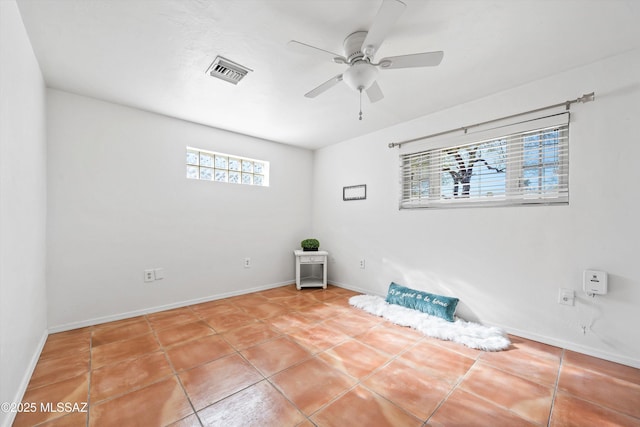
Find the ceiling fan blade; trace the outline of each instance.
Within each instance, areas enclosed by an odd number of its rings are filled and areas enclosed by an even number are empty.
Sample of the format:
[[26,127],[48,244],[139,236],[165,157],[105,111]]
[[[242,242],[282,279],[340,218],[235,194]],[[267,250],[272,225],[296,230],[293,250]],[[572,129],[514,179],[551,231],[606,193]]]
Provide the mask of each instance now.
[[421,67],[436,66],[440,64],[444,55],[444,51],[437,51],[433,52],[428,52],[413,54],[382,58],[379,62],[381,68],[385,69],[410,68],[415,67]]
[[304,54],[312,54],[321,56],[325,58],[329,57],[337,63],[346,63],[346,59],[342,55],[319,48],[308,44],[293,40],[290,40],[287,44],[290,49],[297,52]]
[[340,82],[343,78],[342,73],[336,76],[323,83],[309,92],[304,95],[305,97],[310,98],[314,98],[319,95],[326,91]]
[[363,43],[361,50],[368,58],[372,58],[383,43],[387,35],[406,7],[404,3],[398,0],[384,0]]
[[379,86],[375,80],[374,82],[366,91],[368,97],[371,103],[374,103],[384,98],[384,96]]

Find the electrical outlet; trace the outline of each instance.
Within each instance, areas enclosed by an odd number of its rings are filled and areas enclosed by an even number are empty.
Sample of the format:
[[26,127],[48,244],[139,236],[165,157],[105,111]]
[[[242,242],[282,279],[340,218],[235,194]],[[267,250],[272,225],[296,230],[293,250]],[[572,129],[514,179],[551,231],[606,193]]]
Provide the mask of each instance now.
[[559,288],[558,303],[560,304],[572,306],[574,305],[575,295],[575,291],[572,289]]
[[366,260],[362,259],[359,261],[360,269],[365,269],[365,261]]
[[144,270],[144,282],[151,282],[155,280],[154,271],[155,270],[149,269],[148,270]]
[[249,257],[245,258],[244,259],[244,268],[251,268],[251,258],[247,258]]

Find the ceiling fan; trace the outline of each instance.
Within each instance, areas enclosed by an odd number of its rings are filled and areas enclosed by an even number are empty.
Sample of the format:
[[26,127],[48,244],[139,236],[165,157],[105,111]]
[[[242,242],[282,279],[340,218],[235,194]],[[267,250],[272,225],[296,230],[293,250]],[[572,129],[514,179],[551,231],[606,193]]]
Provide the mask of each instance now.
[[[398,0],[384,0],[375,18],[373,23],[368,31],[357,31],[347,36],[344,41],[344,56],[308,44],[293,40],[289,41],[288,46],[292,49],[306,53],[313,53],[332,58],[335,63],[348,65],[346,71],[335,76],[303,95],[309,98],[315,98],[343,80],[349,87],[359,92],[361,97],[364,90],[372,103],[382,100],[384,96],[376,80],[378,73],[378,69],[392,69],[435,66],[439,65],[443,58],[445,52],[440,51],[419,53],[381,58],[378,63],[373,62],[374,57],[389,32],[406,7],[404,3]],[[362,120],[362,112],[360,111],[360,120]]]

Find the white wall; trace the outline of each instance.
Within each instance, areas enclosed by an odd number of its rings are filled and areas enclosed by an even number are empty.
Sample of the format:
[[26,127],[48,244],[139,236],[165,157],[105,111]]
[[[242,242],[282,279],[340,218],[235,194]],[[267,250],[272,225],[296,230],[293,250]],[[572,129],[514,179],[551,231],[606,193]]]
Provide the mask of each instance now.
[[[48,259],[49,325],[55,331],[179,305],[197,300],[221,297],[294,282],[294,250],[311,231],[311,172],[314,152],[240,135],[60,91],[48,90],[49,167],[48,172]],[[199,148],[269,161],[271,170],[269,188],[188,180],[185,176],[185,149],[187,145]],[[166,279],[148,283],[143,282],[143,269],[165,268]],[[244,257],[251,257],[252,268],[243,268]]]
[[[19,402],[25,389],[46,336],[45,240],[46,200],[45,91],[43,79],[15,2],[2,0],[0,4],[0,402]],[[15,414],[0,412],[0,425],[9,425]]]
[[[640,236],[640,199],[638,193],[640,145],[636,123],[640,113],[640,52],[636,51],[555,76],[317,151],[314,172],[314,232],[334,258],[329,270],[329,281],[383,296],[390,282],[461,298],[458,313],[469,320],[499,325],[513,333],[640,367],[640,273],[636,268]],[[398,150],[387,148],[388,143],[421,136],[572,99],[595,90],[596,102],[573,106],[570,130],[570,206],[477,208],[431,210],[398,210],[399,191]],[[581,291],[581,277],[584,269],[600,269],[609,272],[610,294],[592,299]],[[367,184],[367,200],[344,202],[340,199],[343,185]],[[578,297],[575,307],[557,305],[558,290],[562,287],[575,289]],[[366,268],[361,271],[357,261],[366,258]],[[583,336],[581,325],[591,326]]]

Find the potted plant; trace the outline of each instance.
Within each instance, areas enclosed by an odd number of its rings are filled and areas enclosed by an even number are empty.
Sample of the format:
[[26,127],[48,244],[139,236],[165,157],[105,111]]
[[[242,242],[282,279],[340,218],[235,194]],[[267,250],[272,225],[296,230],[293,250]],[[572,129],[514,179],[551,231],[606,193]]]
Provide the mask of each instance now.
[[302,240],[301,245],[303,249],[303,251],[318,251],[319,246],[320,244],[318,240],[313,238],[309,238],[309,239]]

